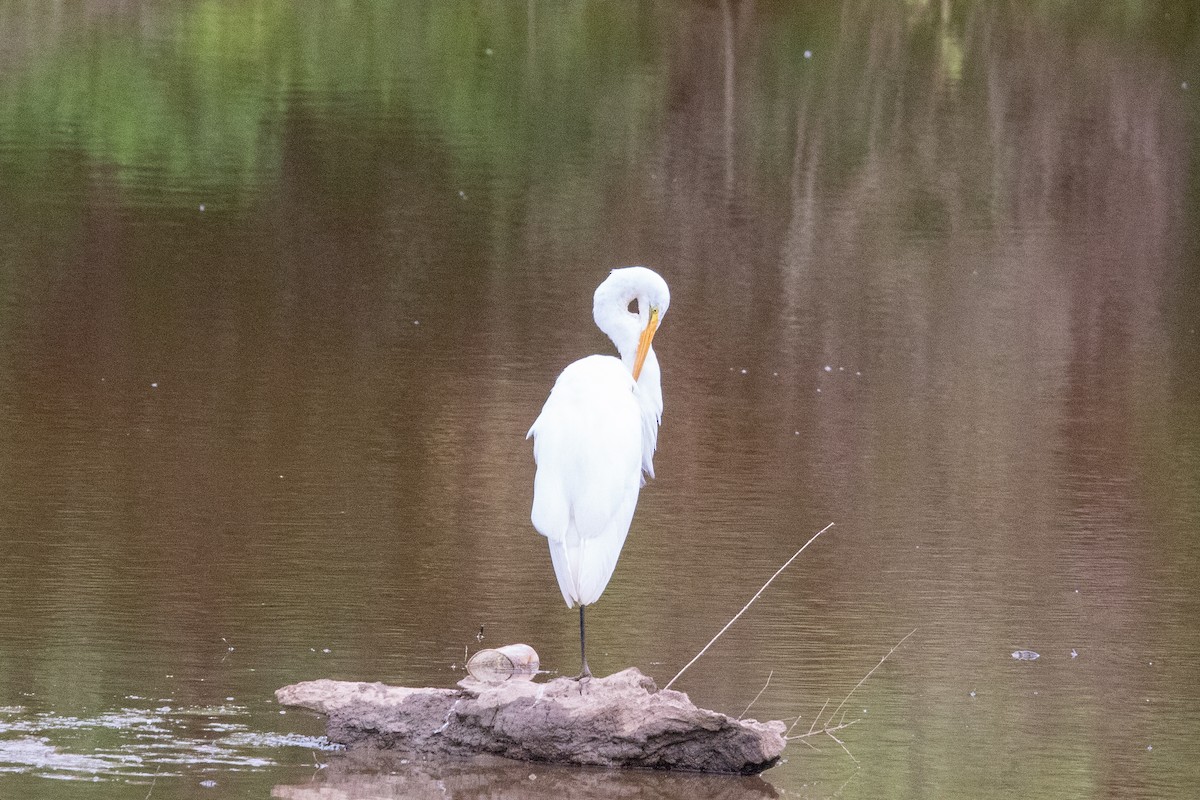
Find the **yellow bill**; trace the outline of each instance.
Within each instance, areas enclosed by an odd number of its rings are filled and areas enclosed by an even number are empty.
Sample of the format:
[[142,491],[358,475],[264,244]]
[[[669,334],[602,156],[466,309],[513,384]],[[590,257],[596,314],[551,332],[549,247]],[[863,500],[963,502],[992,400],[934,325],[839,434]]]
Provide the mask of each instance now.
[[642,367],[650,349],[651,343],[659,323],[659,313],[657,308],[651,308],[648,324],[641,334],[639,340],[632,372],[634,380],[638,380]]

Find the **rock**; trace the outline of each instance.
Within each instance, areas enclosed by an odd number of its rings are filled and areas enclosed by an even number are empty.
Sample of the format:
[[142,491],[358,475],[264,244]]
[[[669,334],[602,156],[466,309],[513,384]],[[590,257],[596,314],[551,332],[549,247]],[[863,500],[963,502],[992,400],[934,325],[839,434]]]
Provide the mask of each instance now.
[[695,706],[683,692],[659,690],[651,679],[632,667],[610,676],[582,681],[560,677],[545,684],[518,680],[492,685],[465,678],[456,689],[398,687],[383,684],[317,680],[287,686],[276,691],[276,701],[286,706],[304,708],[326,715],[329,740],[354,748],[387,750],[422,757],[490,754],[521,760],[571,764],[756,774],[776,764],[785,746],[785,723],[739,720]]

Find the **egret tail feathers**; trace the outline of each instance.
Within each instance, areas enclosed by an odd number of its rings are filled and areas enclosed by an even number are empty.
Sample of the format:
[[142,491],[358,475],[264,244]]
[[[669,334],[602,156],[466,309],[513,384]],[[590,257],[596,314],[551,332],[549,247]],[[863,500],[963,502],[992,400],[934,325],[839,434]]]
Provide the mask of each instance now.
[[628,530],[627,526],[616,526],[603,537],[592,539],[581,539],[577,536],[568,536],[566,542],[548,538],[552,563],[560,590],[568,608],[578,605],[591,605],[599,599],[613,575]]
[[571,572],[566,548],[563,542],[549,537],[548,540],[552,563],[560,590],[568,608],[573,607],[576,601],[574,586],[575,582]]

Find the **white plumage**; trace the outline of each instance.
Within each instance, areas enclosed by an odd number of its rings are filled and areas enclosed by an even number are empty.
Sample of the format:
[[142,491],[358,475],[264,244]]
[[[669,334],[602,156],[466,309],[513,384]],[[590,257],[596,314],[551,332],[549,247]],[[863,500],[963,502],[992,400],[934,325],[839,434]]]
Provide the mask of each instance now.
[[[528,436],[534,438],[534,455],[537,463],[531,519],[537,531],[547,538],[557,581],[567,606],[581,605],[581,651],[583,647],[583,607],[596,602],[610,580],[630,526],[644,473],[653,477],[653,457],[663,405],[658,362],[650,343],[669,305],[669,290],[660,276],[643,266],[615,269],[594,293],[593,318],[614,343],[621,357],[594,355],[573,362],[561,373]],[[583,675],[589,674],[584,653]]]

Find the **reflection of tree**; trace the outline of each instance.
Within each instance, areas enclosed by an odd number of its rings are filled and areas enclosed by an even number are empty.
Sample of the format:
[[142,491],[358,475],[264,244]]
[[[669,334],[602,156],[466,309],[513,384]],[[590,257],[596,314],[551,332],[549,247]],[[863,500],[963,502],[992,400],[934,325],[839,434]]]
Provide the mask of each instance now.
[[[990,480],[1005,480],[1020,488],[1034,455],[1054,458],[1041,444],[1059,436],[1053,420],[1042,427],[1025,419],[1024,392],[1059,394],[1075,336],[1091,338],[1105,320],[1102,308],[1121,308],[1133,323],[1125,329],[1139,358],[1150,356],[1162,345],[1137,339],[1158,334],[1164,285],[1175,279],[1187,152],[1187,126],[1167,91],[1172,86],[1165,61],[1135,61],[1106,39],[1073,41],[1064,34],[979,6],[959,20],[942,18],[932,6],[924,16],[854,15],[822,95],[810,91],[801,99],[792,178],[792,215],[780,262],[787,314],[813,319],[814,336],[830,358],[836,350],[875,355],[866,363],[888,386],[889,403],[900,403],[906,428],[936,435],[930,423],[963,429],[991,420],[972,447],[957,454],[961,476],[1000,456],[1013,472],[989,470]],[[849,452],[843,420],[830,419],[820,441],[835,463],[855,462],[873,446],[862,440]],[[911,456],[943,464],[948,453],[923,448]],[[961,447],[974,437],[955,437],[933,445]],[[1138,370],[1137,357],[1105,368]],[[857,265],[856,280],[845,281],[845,263]],[[1048,358],[1061,367],[1041,376]],[[959,489],[973,494],[978,487],[969,481]],[[861,51],[866,68],[847,54]],[[856,308],[884,317],[871,321]],[[913,42],[937,43],[914,50]]]
[[[913,4],[902,10],[849,3],[804,71],[790,72],[789,91],[770,91],[769,10],[738,19],[725,4],[685,17],[670,64],[670,109],[658,159],[665,175],[653,197],[666,252],[679,262],[673,290],[696,310],[677,314],[668,335],[700,343],[665,361],[669,419],[664,423],[664,478],[681,497],[708,498],[728,480],[737,503],[700,500],[712,528],[745,533],[737,545],[759,558],[756,531],[817,529],[827,507],[883,540],[876,548],[834,536],[830,561],[882,579],[897,602],[879,622],[886,626],[937,598],[958,597],[932,635],[934,649],[982,654],[995,647],[995,635],[1028,618],[1066,638],[1080,634],[1067,594],[1074,581],[1030,589],[1031,576],[1086,575],[1091,590],[1124,609],[1097,641],[1119,642],[1137,627],[1170,625],[1168,617],[1131,603],[1170,559],[1120,533],[1153,530],[1146,493],[1161,493],[1162,452],[1197,462],[1185,418],[1168,414],[1170,385],[1188,372],[1189,360],[1172,363],[1164,315],[1186,275],[1189,149],[1194,132],[1180,100],[1173,60],[1120,19],[1078,34],[1040,18],[985,5]],[[844,593],[844,571],[811,565],[807,597]],[[701,564],[691,572],[697,586],[721,585],[729,567]],[[1174,485],[1168,505],[1194,504],[1195,472]],[[688,593],[667,596],[668,618],[688,617]],[[732,63],[737,113],[731,132],[725,102]],[[1139,682],[1122,667],[1101,679],[1115,686]],[[1107,497],[1077,501],[1078,479]],[[1044,725],[1046,710],[1020,709],[1030,725]],[[858,382],[836,374],[841,365],[864,373]],[[733,383],[726,370],[743,366],[749,376]],[[806,447],[798,455],[794,430],[801,430]],[[770,134],[787,129],[788,146]],[[1159,545],[1174,536],[1159,527]]]
[[[595,631],[619,659],[686,659],[709,633],[692,630],[696,596],[729,584],[729,567],[711,551],[777,564],[779,537],[835,520],[869,536],[831,536],[780,604],[790,622],[811,597],[846,598],[849,564],[894,598],[861,662],[893,642],[898,617],[949,608],[942,628],[981,675],[992,669],[980,656],[1015,617],[1054,621],[1064,609],[1009,590],[1049,563],[1063,575],[1098,575],[1117,601],[1148,583],[1174,547],[1132,549],[1103,533],[1148,526],[1149,508],[1195,507],[1197,450],[1190,345],[1165,329],[1195,307],[1196,276],[1184,274],[1196,122],[1178,97],[1175,65],[1196,54],[1197,11],[1171,2],[1169,23],[1123,2],[1078,20],[1062,3],[797,3],[559,4],[312,4],[251,0],[236,3],[132,4],[81,19],[40,4],[0,3],[0,304],[0,413],[0,462],[6,519],[42,533],[59,555],[44,561],[42,541],[22,542],[6,567],[15,616],[57,633],[0,663],[13,685],[125,668],[105,661],[105,635],[146,614],[173,620],[169,646],[197,665],[233,626],[259,641],[312,642],[350,628],[358,641],[395,642],[379,610],[515,628],[549,630],[561,616],[540,544],[526,524],[532,464],[521,438],[561,365],[608,346],[588,322],[589,294],[609,266],[643,261],[663,268],[676,298],[661,338],[667,404],[659,480],[650,487]],[[397,667],[385,652],[363,669],[435,671],[461,655],[441,630],[420,664]],[[1111,619],[1105,637],[1132,635],[1157,612]],[[836,645],[836,622],[807,622],[816,645]],[[298,577],[299,553],[319,553],[327,574]],[[704,520],[704,545],[693,547],[678,521]],[[985,602],[955,608],[967,585]],[[248,621],[242,608],[267,602],[264,618]],[[143,386],[163,373],[157,397]]]

